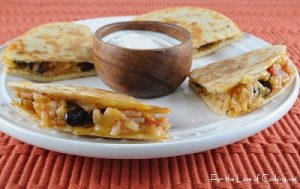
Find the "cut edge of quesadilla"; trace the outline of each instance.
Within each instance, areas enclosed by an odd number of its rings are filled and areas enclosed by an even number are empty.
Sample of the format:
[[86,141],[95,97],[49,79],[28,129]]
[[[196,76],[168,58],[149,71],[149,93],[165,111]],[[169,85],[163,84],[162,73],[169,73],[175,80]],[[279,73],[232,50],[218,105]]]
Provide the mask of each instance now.
[[242,33],[241,35],[234,36],[226,39],[210,43],[204,45],[199,47],[200,48],[194,48],[193,51],[193,56],[194,58],[198,58],[212,53],[216,51],[218,49],[229,44],[239,40],[243,38],[243,37]]
[[22,61],[10,60],[7,58],[6,54],[9,48],[8,48],[3,51],[2,58],[3,63],[7,65],[6,72],[7,74],[15,76],[29,79],[35,81],[39,81],[43,82],[48,81],[56,81],[60,80],[77,78],[97,75],[92,61],[86,62],[50,62],[44,61],[26,62]]
[[[265,64],[266,68],[262,70],[257,74],[253,77],[249,77],[249,75],[245,75],[240,81],[231,87],[223,91],[215,91],[211,89],[210,90],[198,83],[197,79],[190,76],[189,84],[193,91],[202,98],[209,108],[218,113],[227,115],[231,117],[238,116],[252,111],[259,108],[270,101],[275,98],[283,92],[292,82],[295,76],[295,68],[290,61],[286,53],[278,56]],[[204,67],[197,70],[201,71],[200,69],[206,68]],[[280,48],[284,46],[276,46]]]
[[20,77],[31,80],[36,81],[42,82],[53,81],[57,81],[62,80],[79,78],[84,77],[94,76],[96,75],[96,71],[93,69],[90,71],[80,72],[68,71],[67,73],[58,75],[49,76],[33,74],[30,72],[23,70],[13,69],[9,67],[6,68],[6,73],[12,76]]
[[[96,75],[96,74],[92,58],[92,43],[93,35],[91,30],[86,26],[79,24],[64,22],[52,22],[54,23],[43,24],[26,32],[15,40],[8,43],[7,47],[2,54],[2,62],[7,65],[7,74],[26,78],[37,81],[51,81]],[[51,31],[52,28],[55,31]]]
[[59,131],[71,133],[75,135],[93,136],[97,137],[116,138],[147,140],[159,140],[168,138],[168,130],[170,125],[166,116],[170,110],[166,108],[144,104],[129,96],[98,89],[82,87],[35,84],[25,82],[19,83],[8,83],[9,87],[14,91],[16,98],[12,101],[12,105],[29,117],[39,122],[41,126],[55,129]]

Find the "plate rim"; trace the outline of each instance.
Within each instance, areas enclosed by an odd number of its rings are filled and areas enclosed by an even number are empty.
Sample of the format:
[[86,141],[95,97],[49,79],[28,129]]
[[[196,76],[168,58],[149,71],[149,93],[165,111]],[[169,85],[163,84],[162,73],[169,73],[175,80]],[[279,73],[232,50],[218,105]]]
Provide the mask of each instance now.
[[[250,127],[251,130],[251,125],[250,120],[242,127],[236,128],[210,135],[203,135],[190,140],[189,139],[177,140],[173,140],[151,143],[135,143],[131,144],[117,143],[103,143],[88,141],[84,141],[76,140],[75,142],[83,146],[88,145],[90,149],[97,147],[102,150],[103,147],[107,151],[114,149],[131,150],[135,150],[147,147],[156,148],[162,149],[172,145],[180,144],[182,146],[220,137],[220,135],[229,135],[242,132],[241,131]],[[51,142],[55,141],[57,143],[63,142],[65,146],[66,145],[70,145],[75,139],[68,139],[57,136],[48,135],[43,133],[37,132],[33,130],[17,125],[15,123],[8,120],[4,116],[0,115],[0,130],[16,139],[20,140],[32,145],[51,150],[59,152],[83,156],[94,157],[120,158],[120,156],[115,155],[121,153],[110,153],[113,155],[107,155],[103,154],[99,156],[90,156],[85,154],[79,153],[74,153],[68,152],[61,150],[53,149],[44,143],[40,145],[32,142],[27,138],[34,137],[41,137],[46,138]],[[285,99],[281,105],[275,109],[270,112],[261,119],[259,119],[257,124],[262,124],[266,126],[255,129],[250,135],[248,131],[248,133],[244,136],[238,137],[228,143],[223,143],[222,146],[224,146],[240,140],[246,137],[252,136],[254,134],[260,131],[269,127],[273,123],[277,121],[283,117],[290,109],[294,104],[297,98],[299,90],[299,75],[297,70],[293,81],[294,86],[287,99]],[[149,156],[145,157],[142,153],[133,154],[121,158],[125,159],[155,158],[160,157],[170,157],[170,155],[157,155]],[[74,22],[81,22],[97,20],[103,19],[126,18],[132,18],[135,16],[130,16],[120,16],[104,17],[85,19],[73,21]],[[11,131],[15,130],[20,133],[24,133],[31,136],[20,136]],[[14,40],[16,37],[6,42],[0,46],[1,51],[6,46],[8,42]],[[266,43],[270,44],[264,40],[249,33],[246,33]],[[220,145],[213,145],[213,147],[204,149],[205,150],[220,147]],[[193,150],[187,150],[192,153],[198,152],[194,146]],[[4,68],[1,73],[1,77],[5,77]],[[175,155],[183,155],[188,153],[175,153]],[[294,68],[296,69],[295,65],[293,64]],[[7,128],[3,125],[9,126]]]

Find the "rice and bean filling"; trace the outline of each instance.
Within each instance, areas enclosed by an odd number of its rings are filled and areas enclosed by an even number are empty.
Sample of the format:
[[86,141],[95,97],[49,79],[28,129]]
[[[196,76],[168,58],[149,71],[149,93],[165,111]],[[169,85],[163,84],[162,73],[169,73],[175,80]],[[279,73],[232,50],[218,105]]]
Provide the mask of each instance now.
[[152,132],[159,136],[167,131],[169,127],[168,119],[164,115],[152,113],[133,111],[135,110],[125,110],[109,107],[96,107],[95,105],[85,104],[78,101],[54,99],[42,94],[23,91],[16,91],[16,97],[21,99],[21,106],[26,109],[35,112],[39,117],[42,126],[60,126],[64,127],[68,126],[73,127],[92,128],[96,131],[103,131],[112,136],[122,135],[123,134],[142,133],[147,131],[147,128],[151,128]]
[[266,71],[262,72],[256,81],[248,83],[247,82],[243,83],[243,82],[231,89],[230,94],[230,101],[226,102],[229,107],[229,112],[246,112],[247,110],[251,110],[260,106],[265,99],[271,96],[281,90],[290,80],[290,75],[294,72],[290,66],[286,57],[284,57],[271,65]]
[[243,81],[239,84],[232,88],[229,92],[225,93],[209,93],[205,88],[200,85],[196,83],[191,83],[199,89],[199,93],[202,93],[213,101],[222,101],[222,109],[226,110],[226,114],[233,116],[239,113],[248,111],[259,107],[263,104],[264,100],[281,90],[290,80],[290,76],[293,72],[293,71],[288,62],[287,56],[282,58],[271,65],[268,69],[264,71],[259,75],[258,80],[252,81],[251,80],[247,81],[247,79]]
[[89,62],[72,63],[50,62],[34,62],[28,63],[21,61],[14,61],[14,65],[17,69],[24,70],[38,74],[46,76],[53,76],[69,72],[85,72],[90,71],[94,69],[94,64]]

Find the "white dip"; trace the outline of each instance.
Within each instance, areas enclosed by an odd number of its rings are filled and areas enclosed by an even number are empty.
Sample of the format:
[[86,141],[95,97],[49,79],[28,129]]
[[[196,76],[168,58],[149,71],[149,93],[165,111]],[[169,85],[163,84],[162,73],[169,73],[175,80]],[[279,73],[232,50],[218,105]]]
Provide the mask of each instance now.
[[180,41],[172,37],[162,33],[150,31],[140,30],[119,30],[121,31],[114,32],[102,38],[103,41],[110,44],[126,48],[135,49],[152,49],[165,48],[177,45],[181,43]]

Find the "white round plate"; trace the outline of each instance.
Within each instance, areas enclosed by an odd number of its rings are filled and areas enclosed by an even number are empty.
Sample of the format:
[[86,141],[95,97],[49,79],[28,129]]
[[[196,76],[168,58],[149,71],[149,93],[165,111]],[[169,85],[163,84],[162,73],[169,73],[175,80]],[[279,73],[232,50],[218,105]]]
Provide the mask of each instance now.
[[[83,156],[120,159],[152,158],[174,156],[204,151],[226,145],[237,141],[254,134],[264,129],[281,118],[293,105],[297,97],[299,90],[299,78],[298,73],[292,84],[286,90],[283,94],[262,108],[246,115],[236,118],[230,118],[216,114],[206,107],[202,100],[189,89],[187,80],[173,93],[167,96],[151,99],[140,99],[151,104],[164,106],[172,108],[172,112],[169,117],[172,124],[170,131],[170,139],[158,142],[137,141],[133,140],[96,138],[77,136],[65,133],[61,133],[51,129],[40,128],[38,124],[13,109],[10,104],[12,96],[6,85],[8,81],[19,81],[19,78],[8,76],[5,74],[3,64],[0,64],[0,89],[1,93],[0,102],[0,129],[9,135],[24,142],[47,149],[59,152]],[[261,39],[245,33],[245,38],[235,43],[229,45],[208,56],[198,59],[193,60],[192,68],[203,66],[213,62],[235,56],[257,48],[268,46],[269,44]],[[102,26],[115,22],[132,20],[132,16],[124,17],[110,17],[77,21],[80,23],[90,26],[93,31]],[[110,89],[96,77],[86,78],[55,82],[56,83],[89,86],[93,87],[96,86],[103,89]],[[5,47],[1,46],[0,54]]]

